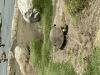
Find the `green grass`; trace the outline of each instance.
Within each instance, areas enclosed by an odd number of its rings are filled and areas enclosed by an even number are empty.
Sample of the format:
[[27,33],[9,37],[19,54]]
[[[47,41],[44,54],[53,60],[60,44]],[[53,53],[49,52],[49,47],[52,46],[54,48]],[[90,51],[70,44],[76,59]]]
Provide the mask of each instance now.
[[40,12],[41,16],[41,20],[40,24],[42,25],[43,31],[43,37],[44,37],[43,41],[39,40],[41,39],[33,38],[33,40],[31,44],[31,49],[30,54],[31,52],[30,57],[32,59],[30,59],[33,64],[33,66],[34,64],[38,72],[38,75],[76,75],[74,71],[74,69],[70,63],[63,64],[55,63],[56,64],[52,63],[52,59],[50,57],[50,53],[52,52],[52,48],[49,38],[49,34],[51,29],[52,21],[53,10],[52,5],[52,0],[33,0],[33,7],[38,9]]
[[88,0],[65,0],[66,4],[66,6],[70,14],[74,16],[85,8],[88,4]]
[[87,73],[84,75],[100,75],[100,47],[94,49],[93,50],[90,60]]
[[76,75],[76,74],[73,67],[70,63],[63,64],[62,62],[62,64],[56,63],[57,64],[52,63],[50,64],[49,65],[46,69],[45,67],[45,75]]
[[32,51],[31,49],[31,55],[30,58],[32,63],[33,61],[34,65],[39,66],[41,65],[39,65],[41,62],[42,57],[41,59],[42,54],[41,50],[43,42],[44,41],[39,40],[41,39],[33,38],[31,46]]
[[[33,39],[32,44],[33,46],[32,47],[33,51],[32,52],[34,56],[32,57],[34,57],[33,61],[37,62],[35,63],[40,62],[43,66],[43,64],[47,64],[49,61],[49,54],[52,49],[49,38],[49,33],[51,28],[52,22],[52,13],[53,15],[52,8],[52,1],[50,0],[33,0],[33,7],[38,9],[40,11],[41,17],[41,21],[40,25],[41,23],[43,30],[43,32],[44,36],[43,34],[44,39],[42,43],[40,43],[42,42],[37,39],[39,41],[35,41],[35,39]],[[41,60],[38,60],[39,59]]]

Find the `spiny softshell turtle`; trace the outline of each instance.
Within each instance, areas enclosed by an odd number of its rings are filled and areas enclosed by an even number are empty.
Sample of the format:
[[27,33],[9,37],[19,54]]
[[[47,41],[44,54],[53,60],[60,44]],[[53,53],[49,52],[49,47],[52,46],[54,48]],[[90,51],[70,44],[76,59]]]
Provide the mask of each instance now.
[[62,27],[57,27],[54,23],[54,25],[50,32],[50,40],[53,46],[54,46],[58,49],[60,49],[61,48],[64,41],[64,37],[63,32],[61,28]]
[[66,42],[66,36],[68,32],[68,25],[65,24],[65,25],[61,27],[57,27],[55,23],[54,25],[50,32],[50,40],[53,46],[54,46],[58,49],[61,49],[65,46]]

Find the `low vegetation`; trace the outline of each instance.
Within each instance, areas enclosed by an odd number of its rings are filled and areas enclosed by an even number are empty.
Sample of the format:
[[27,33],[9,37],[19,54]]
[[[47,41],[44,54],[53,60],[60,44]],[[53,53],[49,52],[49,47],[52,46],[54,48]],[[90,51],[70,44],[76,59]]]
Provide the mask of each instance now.
[[92,52],[92,55],[91,55],[89,64],[87,73],[84,75],[100,75],[100,47],[96,47],[98,48],[94,48]]
[[75,16],[75,15],[84,9],[88,4],[88,1],[90,0],[65,0],[66,4],[66,6],[70,14]]

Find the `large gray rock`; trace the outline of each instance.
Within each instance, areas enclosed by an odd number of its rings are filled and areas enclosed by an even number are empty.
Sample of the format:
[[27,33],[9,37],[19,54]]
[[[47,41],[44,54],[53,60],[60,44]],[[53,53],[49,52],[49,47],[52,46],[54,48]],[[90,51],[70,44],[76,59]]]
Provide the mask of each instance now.
[[18,0],[18,7],[20,11],[23,16],[24,20],[29,23],[31,23],[38,22],[40,19],[40,14],[37,10],[37,9],[34,8],[33,10],[32,0]]

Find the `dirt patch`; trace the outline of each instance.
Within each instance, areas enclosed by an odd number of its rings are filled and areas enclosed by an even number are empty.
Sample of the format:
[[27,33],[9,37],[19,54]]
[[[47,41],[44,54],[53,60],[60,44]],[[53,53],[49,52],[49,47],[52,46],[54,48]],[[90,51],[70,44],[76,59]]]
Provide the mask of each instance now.
[[25,22],[21,14],[19,15],[21,16],[18,20],[18,25],[17,38],[17,44],[20,46],[28,47],[26,46],[29,45],[33,38],[33,37],[43,39],[42,36],[41,28],[39,27],[39,23],[30,24]]
[[[38,39],[39,38],[40,39],[44,39],[42,37],[42,33],[39,31],[42,30],[38,27],[39,23],[33,24],[29,24],[25,22],[21,14],[19,16],[21,17],[18,19],[18,23],[17,36],[16,35],[17,39],[17,46],[18,46],[27,50],[28,49],[29,49],[30,44],[33,38],[34,37]],[[30,69],[29,67],[31,67],[27,62],[26,65],[24,68],[26,69],[27,69],[27,70],[28,73],[25,74],[30,75],[33,74],[31,75],[36,75],[31,72],[33,71],[31,70],[29,70],[27,68],[28,67]],[[25,60],[27,59],[25,57],[22,57],[23,54],[21,55],[22,59]],[[28,71],[31,71],[30,73],[32,73],[30,74],[29,73],[29,72]],[[37,36],[37,34],[38,34],[38,35]],[[24,52],[25,52],[25,51],[24,50]],[[23,63],[24,63],[24,62],[23,61]],[[21,68],[21,65],[20,66]],[[23,65],[22,64],[22,66],[23,66]],[[30,66],[27,66],[28,65]]]

